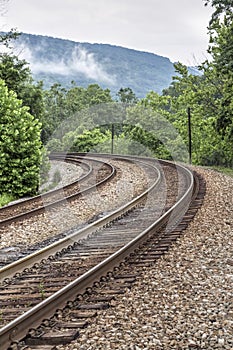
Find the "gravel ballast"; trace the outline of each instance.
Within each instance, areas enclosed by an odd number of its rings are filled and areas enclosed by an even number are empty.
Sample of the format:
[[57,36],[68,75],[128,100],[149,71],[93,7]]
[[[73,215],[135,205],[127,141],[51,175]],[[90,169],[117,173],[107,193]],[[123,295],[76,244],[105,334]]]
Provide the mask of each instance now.
[[[40,186],[40,193],[42,193],[51,188],[53,190],[60,188],[78,180],[83,174],[83,169],[75,164],[70,163],[62,161],[51,160],[50,163],[51,167],[48,174],[48,178],[47,182]],[[53,183],[56,173],[59,175],[59,181],[54,187]]]
[[203,205],[181,238],[176,241],[168,252],[151,267],[146,269],[130,290],[122,297],[116,297],[116,306],[100,312],[92,324],[85,329],[80,330],[80,337],[72,343],[58,348],[64,350],[90,350],[103,349],[134,350],[203,349],[207,350],[218,349],[233,350],[233,195],[233,179],[213,171],[196,168],[199,173],[203,175],[206,180],[207,190]]
[[[35,217],[27,219],[22,222],[15,222],[6,227],[0,229],[0,248],[13,247],[13,248],[24,247],[40,242],[60,234],[65,231],[71,230],[100,214],[113,210],[134,198],[144,191],[147,185],[148,180],[147,175],[139,165],[121,161],[112,160],[111,163],[118,168],[117,175],[109,182],[101,186],[101,188],[96,188],[93,192],[83,195],[71,203],[67,202],[58,209],[46,210],[45,214],[40,214]],[[63,186],[80,177],[81,173],[80,168],[71,164],[60,162],[58,168],[62,175],[62,183],[59,183],[59,186]],[[52,169],[56,170],[57,164]]]

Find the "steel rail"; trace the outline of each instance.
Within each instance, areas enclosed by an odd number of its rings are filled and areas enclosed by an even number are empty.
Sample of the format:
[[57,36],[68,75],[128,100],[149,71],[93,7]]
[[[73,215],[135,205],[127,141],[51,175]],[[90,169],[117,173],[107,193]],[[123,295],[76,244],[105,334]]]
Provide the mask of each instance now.
[[70,187],[76,183],[82,181],[92,173],[92,166],[91,166],[87,163],[83,162],[83,157],[78,158],[76,157],[64,158],[64,155],[61,155],[61,157],[56,156],[52,157],[51,156],[51,160],[57,160],[69,162],[73,163],[77,163],[81,164],[85,167],[86,167],[88,171],[87,174],[82,175],[79,179],[63,187],[61,187],[55,190],[50,190],[43,194],[44,193],[22,200],[21,202],[15,203],[10,204],[1,208],[0,209],[0,213],[6,209],[12,209],[20,205],[24,205],[32,202],[37,199],[41,199],[41,197],[45,198],[50,195],[52,194],[56,194],[58,192],[62,189],[66,189]]
[[[72,282],[60,294],[59,291],[52,296],[50,296],[55,298],[48,298],[38,305],[11,322],[0,330],[0,342],[4,349],[8,347],[12,341],[22,338],[25,334],[25,330],[31,327],[35,327],[40,324],[43,319],[53,314],[56,308],[62,306],[63,302],[56,305],[56,307],[52,304],[57,297],[64,299],[66,298],[64,293],[70,289],[69,286],[74,284]],[[90,233],[116,219],[123,215],[123,214],[137,205],[141,200],[147,196],[148,192],[152,191],[161,181],[161,175],[158,169],[150,165],[157,173],[157,179],[147,190],[137,197],[105,217],[91,224],[86,228],[75,233],[71,236],[65,238],[60,241],[53,244],[39,252],[35,253],[27,257],[34,260],[34,263],[47,257],[61,249],[68,246],[72,242],[76,241],[86,236]],[[84,286],[82,290],[85,290],[86,277],[88,277],[88,281],[96,279],[92,274],[95,270],[95,268],[90,270],[91,274],[88,272],[76,280],[81,282]],[[17,261],[0,270],[2,272],[7,273],[7,269],[13,271],[12,268],[17,272]],[[18,261],[24,265],[24,269],[27,258],[24,258]],[[32,317],[37,314],[37,320],[32,322]],[[98,267],[96,271],[99,271]],[[38,259],[39,254],[40,258]]]
[[99,228],[104,226],[123,215],[128,211],[137,205],[142,199],[146,197],[149,192],[156,186],[160,183],[161,179],[161,175],[158,169],[150,165],[151,169],[154,169],[155,173],[157,177],[156,181],[145,191],[141,194],[126,204],[108,214],[102,218],[95,221],[87,226],[60,240],[51,244],[48,246],[25,257],[11,263],[7,265],[0,269],[0,282],[7,278],[11,277],[15,274],[22,271],[26,268],[28,268],[32,266],[36,263],[50,256],[74,243],[76,241],[85,238],[90,234],[94,232]]
[[43,320],[53,315],[57,309],[65,306],[69,300],[74,300],[77,294],[81,294],[97,280],[115,267],[144,242],[154,233],[158,232],[159,228],[160,228],[169,222],[172,217],[172,221],[169,223],[169,227],[176,226],[181,219],[185,211],[187,210],[191,200],[194,189],[194,179],[191,171],[180,165],[178,167],[184,171],[189,179],[189,185],[187,190],[183,196],[178,201],[178,202],[150,226],[130,242],[84,274],[39,304],[4,327],[0,331],[0,340],[4,350],[13,342],[16,342],[24,337],[26,333],[26,329],[33,327],[37,327]]

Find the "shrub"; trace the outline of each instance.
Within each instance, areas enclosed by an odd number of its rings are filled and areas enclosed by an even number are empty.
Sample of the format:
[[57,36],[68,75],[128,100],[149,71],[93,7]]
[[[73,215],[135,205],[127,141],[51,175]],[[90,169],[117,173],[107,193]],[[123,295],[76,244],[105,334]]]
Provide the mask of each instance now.
[[0,165],[0,194],[6,193],[15,197],[21,197],[27,195],[35,195],[38,189],[40,174],[40,167],[42,155],[42,145],[40,139],[41,125],[28,111],[28,107],[23,107],[21,101],[17,99],[16,95],[13,91],[9,91],[3,80],[0,80]]

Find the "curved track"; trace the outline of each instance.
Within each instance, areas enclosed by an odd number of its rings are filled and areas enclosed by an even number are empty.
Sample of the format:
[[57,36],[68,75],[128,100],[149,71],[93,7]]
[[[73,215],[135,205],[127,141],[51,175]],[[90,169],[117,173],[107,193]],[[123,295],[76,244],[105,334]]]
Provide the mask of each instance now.
[[[99,186],[106,182],[115,175],[115,170],[112,165],[100,160],[89,158],[87,163],[82,157],[74,156],[70,157],[58,154],[51,157],[54,159],[69,162],[80,165],[87,172],[76,181],[59,189],[52,190],[44,194],[33,197],[14,204],[9,205],[0,209],[0,227],[8,225],[13,222],[21,221],[27,218],[43,213],[47,209],[51,209],[58,206],[66,201],[70,201],[76,199],[81,193],[89,191],[97,186]],[[80,185],[81,183],[84,190],[80,191]]]
[[[82,293],[103,275],[105,275],[153,236],[156,236],[160,246],[156,253],[167,249],[167,244],[161,244],[161,237],[165,237],[177,226],[187,210],[191,200],[196,194],[195,183],[192,173],[183,167],[165,162],[159,162],[159,169],[152,165],[155,161],[150,159],[145,162],[137,160],[150,175],[149,188],[145,193],[105,218],[97,221],[86,228],[46,248],[19,262],[0,270],[1,279],[11,276],[20,271],[25,270],[11,279],[4,281],[0,293],[0,297],[3,303],[3,319],[11,322],[0,329],[0,338],[5,350],[13,341],[21,338],[25,335],[28,328],[39,325],[42,320],[54,314],[58,308],[65,306],[68,300],[74,300],[76,295]],[[164,200],[163,192],[166,188],[171,194],[172,200]],[[17,317],[21,312],[22,316]],[[42,264],[37,262],[42,260]],[[151,180],[156,177],[155,181]]]
[[[98,183],[99,179],[92,175],[90,179],[93,186],[89,191],[87,183],[81,184],[80,187],[83,191],[79,193],[78,197],[72,196],[74,200],[67,202],[65,196],[60,207],[56,206],[52,208],[45,207],[46,211],[44,214],[26,220],[22,222],[12,224],[7,227],[0,228],[0,234],[2,237],[2,249],[0,249],[0,268],[5,266],[10,263],[24,257],[49,245],[90,223],[117,207],[117,203],[125,203],[127,198],[132,198],[140,193],[146,184],[145,179],[137,186],[133,186],[133,181],[142,173],[132,161],[115,158],[111,165],[114,170],[114,177],[109,175],[106,179],[106,172],[102,165],[104,161],[97,161],[100,165],[97,176],[105,180]],[[127,177],[128,172],[130,179],[126,189],[132,188],[127,197],[121,193],[122,186],[126,186],[124,173]],[[77,155],[68,155],[69,159],[76,159]],[[26,239],[25,244],[22,244],[22,237]],[[65,158],[62,154],[60,158]]]

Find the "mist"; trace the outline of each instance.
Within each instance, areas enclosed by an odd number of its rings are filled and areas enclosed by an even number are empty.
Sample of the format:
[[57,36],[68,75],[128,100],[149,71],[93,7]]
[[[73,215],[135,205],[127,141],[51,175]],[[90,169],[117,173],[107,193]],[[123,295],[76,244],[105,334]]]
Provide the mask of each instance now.
[[15,50],[17,54],[20,59],[25,59],[29,63],[31,71],[35,74],[39,73],[52,74],[56,74],[64,76],[73,76],[76,74],[83,74],[86,78],[90,79],[107,84],[114,85],[116,79],[114,76],[110,76],[105,70],[103,64],[96,59],[94,53],[89,52],[79,44],[72,50],[71,55],[67,58],[66,56],[57,58],[55,57],[49,60],[43,58],[43,53],[44,49],[48,50],[48,48],[43,48],[43,46],[32,51],[26,44],[21,42],[15,46]]

